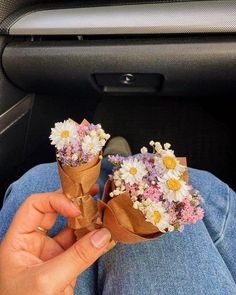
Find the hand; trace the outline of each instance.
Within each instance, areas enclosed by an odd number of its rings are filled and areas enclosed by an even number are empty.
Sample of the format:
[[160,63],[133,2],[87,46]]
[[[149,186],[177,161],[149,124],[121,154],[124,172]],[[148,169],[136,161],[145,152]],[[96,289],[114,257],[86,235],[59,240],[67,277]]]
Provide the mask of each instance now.
[[66,228],[59,233],[53,238],[51,238],[36,230],[38,226],[48,230],[53,226],[57,216],[57,212],[67,217],[75,217],[79,215],[79,211],[67,197],[62,192],[58,191],[57,192],[36,194],[29,197],[22,205],[19,209],[5,237],[0,246],[0,295],[11,295],[52,295],[63,294],[67,295],[72,294],[75,284],[77,276],[92,264],[99,257],[105,252],[111,237],[110,232],[105,228],[93,231],[76,242],[72,229]]

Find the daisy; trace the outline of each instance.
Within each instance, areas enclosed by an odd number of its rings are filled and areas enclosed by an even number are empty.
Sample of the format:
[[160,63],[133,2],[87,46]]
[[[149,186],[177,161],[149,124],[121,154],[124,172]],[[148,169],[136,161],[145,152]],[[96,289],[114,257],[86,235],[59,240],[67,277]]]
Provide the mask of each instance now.
[[130,159],[126,161],[124,161],[120,168],[121,178],[127,183],[132,184],[141,182],[144,176],[146,176],[148,172],[147,171],[145,166],[142,162],[135,158],[134,159]]
[[[146,221],[150,222],[157,227],[158,227],[159,231],[164,232],[169,231],[169,227],[172,232],[172,228],[169,222],[170,218],[170,216],[167,212],[165,208],[163,207],[162,202],[153,202],[149,199],[145,200],[147,201],[139,202],[135,202],[134,207],[142,211],[143,214],[145,215]],[[136,204],[139,203],[140,205]]]
[[159,190],[163,193],[165,199],[169,200],[170,201],[181,201],[189,195],[190,187],[181,179],[174,177],[170,177],[167,175],[166,175],[161,179],[159,179],[159,183],[158,184],[160,188]]
[[70,121],[70,120],[66,120],[63,122],[59,122],[55,124],[55,128],[51,128],[51,134],[49,138],[50,138],[52,146],[53,145],[55,145],[58,150],[62,150],[63,149],[65,145],[69,144],[71,140],[75,139],[77,136],[78,135],[77,132],[76,124]]
[[95,155],[101,151],[104,145],[104,143],[100,141],[98,136],[91,136],[87,135],[83,138],[82,143],[82,149],[84,153],[89,154],[93,154]]
[[171,177],[178,177],[182,175],[186,169],[186,167],[180,164],[177,158],[175,157],[174,152],[173,150],[163,150],[160,155],[160,157],[155,157],[155,159],[154,163],[157,170],[161,175],[166,174]]

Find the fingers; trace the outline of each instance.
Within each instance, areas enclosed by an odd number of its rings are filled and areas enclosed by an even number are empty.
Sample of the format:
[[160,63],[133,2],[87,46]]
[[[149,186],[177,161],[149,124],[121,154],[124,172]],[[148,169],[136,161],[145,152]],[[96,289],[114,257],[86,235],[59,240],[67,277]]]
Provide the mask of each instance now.
[[53,226],[57,218],[57,213],[48,213],[44,214],[44,215],[40,223],[40,226],[45,229],[48,230]]
[[54,281],[54,287],[55,289],[50,291],[55,292],[55,293],[65,289],[66,286],[71,282],[82,272],[87,268],[101,256],[105,252],[110,240],[111,236],[110,232],[104,228],[92,232],[88,234],[81,239],[77,242],[71,247],[63,253],[49,261],[40,266],[40,273],[45,276],[45,279],[49,277],[51,281]]
[[55,257],[62,253],[74,244],[76,240],[74,233],[74,230],[70,228],[65,228],[57,234],[54,238],[45,237],[46,241],[45,243],[42,251],[39,258],[44,261],[46,261]]
[[74,229],[73,229],[66,227],[68,228],[65,228],[56,235],[53,239],[65,250],[72,246],[74,244],[76,240],[74,232]]
[[70,200],[66,198],[64,194],[57,192],[47,193],[37,194],[30,196],[21,206],[17,212],[9,229],[8,233],[29,233],[35,230],[39,226],[43,227],[48,230],[53,226],[57,212],[67,217],[74,217],[79,216],[80,212]]

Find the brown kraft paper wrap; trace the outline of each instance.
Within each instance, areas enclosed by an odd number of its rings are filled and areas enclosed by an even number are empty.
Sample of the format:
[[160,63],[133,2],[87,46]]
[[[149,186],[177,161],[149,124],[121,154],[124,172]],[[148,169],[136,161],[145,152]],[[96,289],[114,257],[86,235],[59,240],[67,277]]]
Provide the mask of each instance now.
[[[104,227],[108,228],[112,235],[112,239],[118,242],[127,243],[133,243],[140,242],[160,237],[163,233],[158,230],[158,228],[151,223],[145,221],[145,218],[143,214],[140,210],[133,208],[133,203],[128,193],[126,192],[115,197],[111,198],[109,194],[113,189],[114,184],[109,179],[105,186],[103,199],[98,202],[99,213]],[[186,166],[186,158],[182,157],[178,159],[181,164]],[[188,183],[188,176],[187,171],[183,174],[183,179]]]
[[99,158],[98,154],[94,159],[87,163],[81,165],[77,167],[64,166],[62,167],[58,161],[59,174],[61,179],[62,188],[66,196],[74,202],[81,212],[81,216],[74,218],[69,218],[68,224],[71,228],[75,229],[76,234],[78,238],[98,227],[96,224],[97,216],[98,218],[97,209],[97,203],[94,199],[89,193],[91,187],[95,184],[98,177],[99,177],[101,166],[101,161]]

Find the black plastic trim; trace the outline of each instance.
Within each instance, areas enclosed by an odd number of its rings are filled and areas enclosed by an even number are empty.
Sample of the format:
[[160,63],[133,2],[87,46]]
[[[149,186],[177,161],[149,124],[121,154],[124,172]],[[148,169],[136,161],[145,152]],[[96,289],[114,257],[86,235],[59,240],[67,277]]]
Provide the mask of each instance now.
[[236,36],[212,38],[206,35],[205,37],[187,38],[164,38],[156,40],[131,40],[89,41],[75,42],[71,41],[23,42],[9,44],[5,49],[3,55],[3,66],[8,77],[18,86],[28,91],[47,93],[76,93],[81,92],[85,93],[91,90],[98,91],[93,78],[93,74],[112,73],[138,73],[161,74],[164,78],[164,84],[158,95],[205,95],[236,92],[236,69],[235,65],[236,55]]
[[5,132],[13,125],[19,121],[23,116],[29,112],[32,107],[33,101],[33,96],[31,95],[27,95],[26,97],[21,100],[4,113],[0,115],[0,136]]

